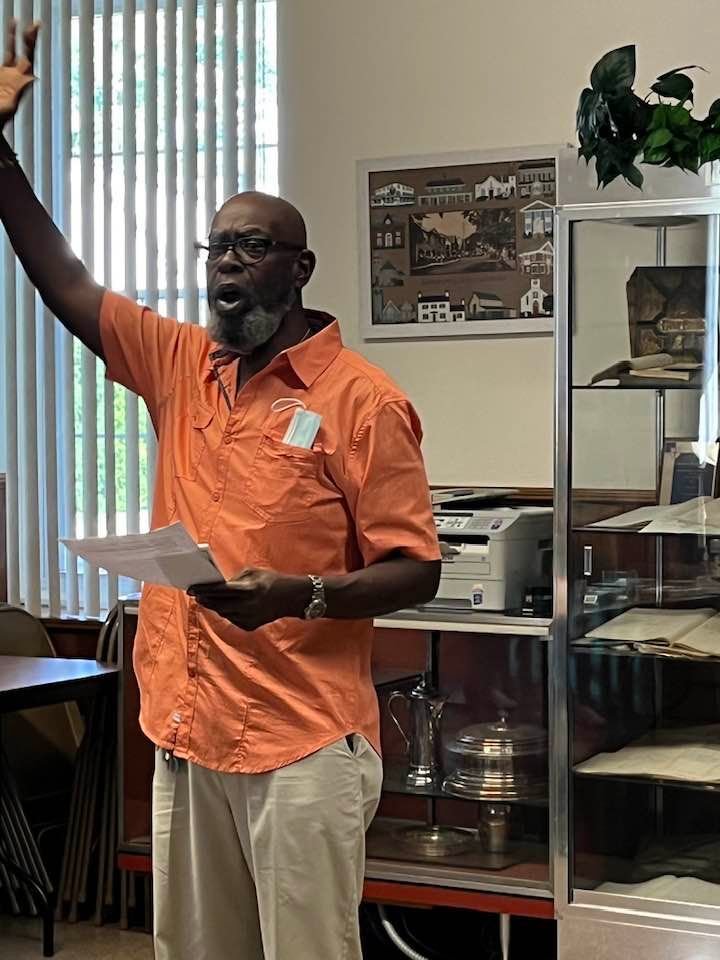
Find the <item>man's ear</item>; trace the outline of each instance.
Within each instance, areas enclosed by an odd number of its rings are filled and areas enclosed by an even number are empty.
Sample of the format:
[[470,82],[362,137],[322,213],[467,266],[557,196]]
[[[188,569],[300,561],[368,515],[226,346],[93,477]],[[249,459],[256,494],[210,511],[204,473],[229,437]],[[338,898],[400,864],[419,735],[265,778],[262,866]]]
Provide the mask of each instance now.
[[301,289],[305,287],[311,278],[315,269],[316,263],[316,256],[312,251],[305,249],[297,257],[293,269],[295,284],[296,288]]

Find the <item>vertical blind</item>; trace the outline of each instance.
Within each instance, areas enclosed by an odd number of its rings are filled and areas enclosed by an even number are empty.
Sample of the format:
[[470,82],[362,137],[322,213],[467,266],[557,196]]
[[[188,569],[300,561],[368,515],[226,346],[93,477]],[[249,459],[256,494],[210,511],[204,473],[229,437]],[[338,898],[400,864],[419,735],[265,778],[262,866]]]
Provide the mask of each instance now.
[[[195,242],[206,235],[212,214],[223,199],[245,188],[277,193],[276,0],[0,0],[0,19],[4,25],[14,15],[24,27],[36,18],[43,21],[34,70],[39,79],[8,134],[38,195],[98,281],[183,322],[205,323],[207,306],[203,268],[196,256]],[[3,378],[9,599],[36,614],[101,616],[121,592],[131,592],[139,586],[73,560],[57,538],[148,530],[156,451],[155,439],[146,409],[134,395],[105,381],[103,364],[61,327],[34,293],[2,235],[0,255],[0,326],[4,345]]]

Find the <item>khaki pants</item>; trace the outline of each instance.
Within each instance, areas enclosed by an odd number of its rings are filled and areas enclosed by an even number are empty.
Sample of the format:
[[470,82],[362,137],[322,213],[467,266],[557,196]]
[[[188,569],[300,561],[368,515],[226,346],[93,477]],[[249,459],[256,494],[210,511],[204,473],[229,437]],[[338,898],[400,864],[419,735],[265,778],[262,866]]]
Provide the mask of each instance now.
[[351,748],[345,738],[294,764],[266,774],[220,774],[184,761],[166,760],[164,751],[157,749],[153,794],[153,841],[155,960],[361,960],[358,919],[364,872],[365,833],[379,802],[382,777],[382,762],[366,740],[356,734]]

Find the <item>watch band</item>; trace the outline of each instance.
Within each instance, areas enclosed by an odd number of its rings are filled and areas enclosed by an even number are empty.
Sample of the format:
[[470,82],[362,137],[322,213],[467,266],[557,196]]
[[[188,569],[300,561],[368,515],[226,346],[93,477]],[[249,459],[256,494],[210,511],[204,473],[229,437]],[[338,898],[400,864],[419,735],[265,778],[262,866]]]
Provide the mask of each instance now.
[[309,603],[304,612],[305,619],[316,619],[323,616],[326,610],[325,593],[324,583],[321,577],[314,575],[308,575],[313,587],[311,598]]

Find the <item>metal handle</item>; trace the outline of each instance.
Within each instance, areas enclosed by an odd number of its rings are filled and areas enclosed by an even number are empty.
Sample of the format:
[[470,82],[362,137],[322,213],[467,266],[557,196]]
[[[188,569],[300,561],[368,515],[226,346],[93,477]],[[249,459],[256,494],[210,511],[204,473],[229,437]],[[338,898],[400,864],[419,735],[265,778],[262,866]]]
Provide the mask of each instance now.
[[407,703],[407,695],[402,691],[398,690],[391,693],[388,699],[388,711],[394,723],[401,735],[406,745],[406,749],[409,753],[410,747],[410,741],[392,708],[392,703],[394,699],[400,698]]
[[589,578],[592,574],[593,564],[592,562],[593,548],[590,544],[583,547],[583,575]]

